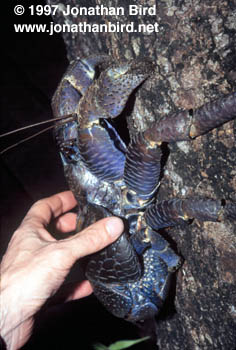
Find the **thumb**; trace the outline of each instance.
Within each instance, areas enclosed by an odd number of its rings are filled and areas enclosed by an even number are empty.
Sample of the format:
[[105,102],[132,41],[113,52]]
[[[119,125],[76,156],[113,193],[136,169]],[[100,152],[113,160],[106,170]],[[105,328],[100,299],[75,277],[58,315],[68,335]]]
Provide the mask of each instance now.
[[124,229],[123,223],[121,219],[116,217],[109,217],[98,221],[77,234],[71,238],[60,241],[65,247],[70,250],[73,261],[71,261],[72,264],[78,259],[90,254],[94,253],[102,249],[112,243],[120,236]]

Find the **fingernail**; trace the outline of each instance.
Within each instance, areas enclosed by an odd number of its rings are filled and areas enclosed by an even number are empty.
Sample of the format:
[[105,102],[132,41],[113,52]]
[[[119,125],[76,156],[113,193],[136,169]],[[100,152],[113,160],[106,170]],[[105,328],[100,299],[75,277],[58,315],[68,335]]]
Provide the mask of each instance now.
[[106,223],[106,228],[109,234],[112,238],[117,237],[122,233],[124,228],[122,220],[116,217],[112,217],[108,219]]

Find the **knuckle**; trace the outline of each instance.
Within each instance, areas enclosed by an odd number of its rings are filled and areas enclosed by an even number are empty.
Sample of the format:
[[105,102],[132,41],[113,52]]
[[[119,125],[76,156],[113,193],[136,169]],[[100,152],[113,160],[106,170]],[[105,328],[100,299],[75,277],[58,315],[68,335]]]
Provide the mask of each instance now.
[[102,248],[106,245],[107,241],[107,235],[105,229],[103,229],[103,230],[92,227],[91,227],[86,230],[86,236],[88,243],[90,247],[96,247],[97,249]]

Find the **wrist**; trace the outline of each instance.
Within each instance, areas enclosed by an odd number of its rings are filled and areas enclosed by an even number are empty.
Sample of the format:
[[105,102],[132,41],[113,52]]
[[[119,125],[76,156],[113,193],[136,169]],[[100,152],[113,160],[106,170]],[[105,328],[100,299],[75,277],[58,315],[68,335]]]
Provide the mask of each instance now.
[[11,350],[16,350],[20,348],[25,342],[29,336],[30,332],[30,326],[28,325],[32,323],[32,321],[28,311],[27,313],[27,307],[24,307],[24,311],[21,307],[24,303],[22,301],[22,296],[18,295],[17,291],[11,283],[6,287],[7,273],[1,275],[0,298],[0,350],[4,349]]

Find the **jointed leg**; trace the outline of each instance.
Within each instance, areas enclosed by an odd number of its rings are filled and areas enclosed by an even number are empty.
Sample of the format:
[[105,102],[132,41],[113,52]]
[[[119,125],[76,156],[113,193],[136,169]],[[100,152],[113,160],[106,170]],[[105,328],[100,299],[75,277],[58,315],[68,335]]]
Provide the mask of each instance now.
[[202,135],[219,126],[235,118],[236,118],[236,92],[227,95],[214,101],[210,102],[195,110],[191,111],[181,111],[163,118],[157,123],[154,122],[144,133],[144,138],[150,142],[172,142],[190,140],[198,136]]
[[138,133],[131,141],[128,147],[126,155],[126,159],[124,173],[124,179],[128,190],[134,191],[137,195],[140,200],[147,199],[151,198],[159,182],[160,169],[161,151],[160,147],[156,143],[152,146],[149,145],[144,138],[142,133]]
[[194,198],[190,199],[176,199],[166,200],[149,206],[146,211],[144,216],[148,225],[154,229],[158,230],[158,229],[170,226],[174,226],[179,224],[190,219],[197,219],[201,221],[220,221],[225,218],[236,218],[236,204],[232,203],[222,204],[221,201],[205,198],[198,199]]

